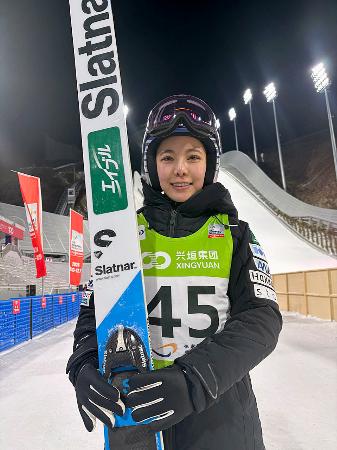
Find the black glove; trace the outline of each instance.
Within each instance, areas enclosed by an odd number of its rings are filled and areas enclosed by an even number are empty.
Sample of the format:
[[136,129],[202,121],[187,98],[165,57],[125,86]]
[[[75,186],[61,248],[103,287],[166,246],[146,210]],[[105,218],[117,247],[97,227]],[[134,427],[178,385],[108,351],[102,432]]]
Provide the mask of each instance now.
[[160,431],[176,424],[193,412],[193,407],[188,390],[188,388],[184,373],[176,364],[170,367],[149,372],[135,375],[129,379],[129,387],[130,389],[125,401],[125,406],[132,408],[132,417],[137,422],[143,422],[152,419],[147,426],[151,431]]
[[86,429],[90,432],[95,428],[96,422],[96,418],[100,420],[109,427],[113,429],[115,422],[114,414],[123,415],[125,411],[125,407],[123,403],[120,399],[120,393],[118,389],[108,383],[105,378],[101,375],[97,369],[90,364],[85,364],[80,370],[77,376],[75,388],[78,407]]
[[88,363],[97,368],[98,368],[98,351],[97,338],[94,330],[94,334],[90,334],[84,335],[74,347],[74,351],[67,362],[66,373],[69,374],[69,379],[75,388],[78,373],[83,366],[83,365]]

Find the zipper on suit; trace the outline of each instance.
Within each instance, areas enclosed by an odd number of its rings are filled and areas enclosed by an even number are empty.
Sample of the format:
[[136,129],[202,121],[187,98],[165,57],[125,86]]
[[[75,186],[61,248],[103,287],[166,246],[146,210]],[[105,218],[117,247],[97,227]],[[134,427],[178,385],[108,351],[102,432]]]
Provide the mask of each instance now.
[[171,214],[169,225],[169,237],[173,237],[174,235],[175,230],[176,222],[177,211],[174,209],[172,209]]

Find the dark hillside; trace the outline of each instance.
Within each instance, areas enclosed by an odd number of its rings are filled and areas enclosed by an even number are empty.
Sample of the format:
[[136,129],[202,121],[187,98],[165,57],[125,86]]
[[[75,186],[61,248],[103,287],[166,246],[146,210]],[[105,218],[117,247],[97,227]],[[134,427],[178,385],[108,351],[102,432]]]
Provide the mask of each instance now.
[[[282,150],[287,189],[290,194],[307,203],[317,206],[326,208],[337,209],[337,185],[330,136],[326,130],[322,132],[311,135],[282,144]],[[264,158],[265,162],[261,164],[261,168],[277,183],[282,186],[277,149],[276,148],[265,153]]]

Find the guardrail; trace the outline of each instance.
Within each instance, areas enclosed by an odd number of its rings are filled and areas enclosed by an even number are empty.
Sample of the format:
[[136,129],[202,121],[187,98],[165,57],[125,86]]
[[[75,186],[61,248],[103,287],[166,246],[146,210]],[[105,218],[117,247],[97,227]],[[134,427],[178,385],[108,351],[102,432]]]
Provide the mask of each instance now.
[[78,316],[83,292],[74,292],[70,293],[20,298],[12,298],[8,300],[0,300],[0,352],[12,347],[24,341],[31,339],[36,336],[60,325]]

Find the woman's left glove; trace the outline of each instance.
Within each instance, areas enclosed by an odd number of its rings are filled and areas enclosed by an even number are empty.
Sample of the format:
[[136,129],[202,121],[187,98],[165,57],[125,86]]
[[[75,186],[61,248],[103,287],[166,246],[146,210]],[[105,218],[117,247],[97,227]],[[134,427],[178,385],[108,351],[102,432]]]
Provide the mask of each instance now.
[[183,420],[187,416],[193,412],[193,407],[184,373],[176,364],[170,367],[132,376],[129,380],[129,392],[124,402],[126,407],[132,408],[132,416],[135,421],[141,423],[145,422],[150,430],[157,432],[168,428]]

